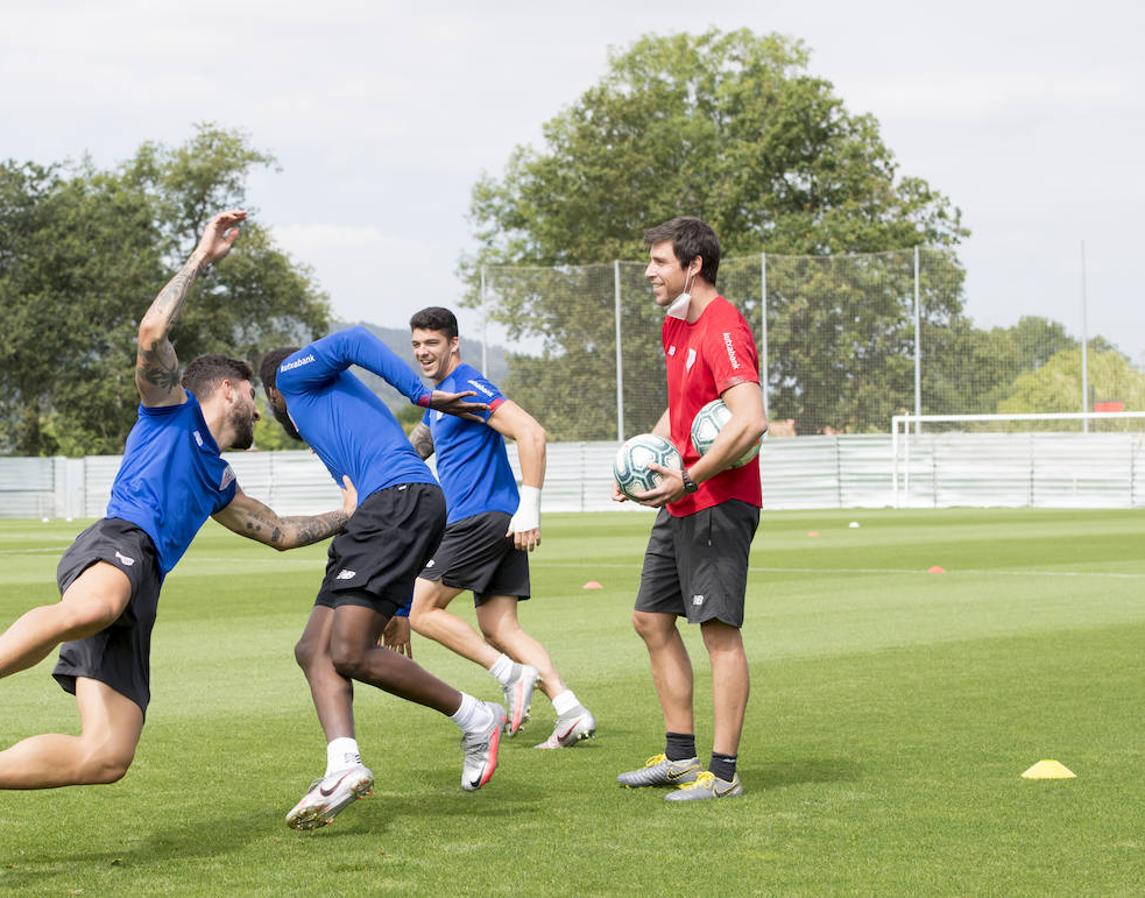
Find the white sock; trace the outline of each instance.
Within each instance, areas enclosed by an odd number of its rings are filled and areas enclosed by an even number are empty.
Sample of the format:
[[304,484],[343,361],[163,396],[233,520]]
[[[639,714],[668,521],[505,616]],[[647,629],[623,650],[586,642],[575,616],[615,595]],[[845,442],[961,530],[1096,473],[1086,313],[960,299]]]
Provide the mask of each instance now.
[[565,690],[552,698],[552,703],[554,710],[558,716],[563,716],[580,705],[579,701],[571,690],[566,688]]
[[498,657],[494,664],[489,668],[489,672],[497,679],[502,686],[507,686],[512,680],[516,666],[510,657],[502,653]]
[[461,693],[462,698],[460,708],[449,718],[465,732],[471,732],[488,727],[492,721],[492,712],[481,701],[466,693]]
[[340,771],[361,763],[359,748],[356,739],[348,737],[338,737],[328,743],[327,750],[327,766],[325,775],[329,775],[335,772]]

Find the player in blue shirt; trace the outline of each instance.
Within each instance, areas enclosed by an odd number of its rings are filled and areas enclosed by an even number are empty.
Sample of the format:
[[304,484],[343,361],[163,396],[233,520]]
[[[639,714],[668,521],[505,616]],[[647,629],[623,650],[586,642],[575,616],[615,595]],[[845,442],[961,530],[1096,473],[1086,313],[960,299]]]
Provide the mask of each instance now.
[[281,518],[263,504],[243,494],[221,451],[251,447],[256,413],[251,368],[244,362],[215,354],[194,359],[180,380],[179,364],[168,335],[189,290],[202,270],[228,253],[246,213],[234,210],[213,217],[190,259],[155,299],[139,326],[135,378],[141,401],[138,420],[130,433],[105,517],[84,531],[62,557],[56,574],[62,601],[27,611],[0,636],[0,677],[31,667],[60,645],[60,658],[53,674],[62,687],[75,695],[82,727],[80,736],[49,734],[29,737],[0,753],[0,789],[31,789],[114,782],[124,776],[134,757],[149,699],[149,651],[161,584],[209,515],[240,534],[282,550],[323,540],[344,526],[354,508],[353,487],[347,488],[342,509],[318,516]]
[[[410,618],[413,629],[488,669],[501,685],[510,711],[506,734],[513,736],[528,717],[531,698],[538,675],[558,717],[553,731],[537,749],[568,747],[595,734],[596,720],[562,681],[545,647],[521,628],[517,614],[518,603],[530,597],[528,553],[540,544],[540,496],[545,474],[546,438],[540,424],[472,367],[461,362],[457,319],[450,310],[431,306],[411,318],[413,352],[423,375],[445,390],[474,389],[489,405],[479,420],[448,417],[430,410],[409,437],[422,459],[436,454],[437,472],[446,497],[449,521],[441,545],[417,578]],[[477,617],[484,639],[464,621],[446,610],[451,601],[466,589],[473,591]],[[508,458],[504,436],[516,440],[523,482],[519,492]]]
[[[487,405],[465,401],[473,392],[446,393],[428,390],[408,366],[365,328],[357,327],[330,335],[303,348],[285,347],[268,352],[259,368],[271,409],[286,431],[310,444],[336,482],[348,474],[362,497],[344,532],[331,543],[326,575],[295,653],[308,682],[327,744],[327,769],[286,817],[289,827],[310,830],[330,823],[340,810],[372,791],[373,773],[363,765],[354,730],[351,681],[357,680],[448,715],[462,730],[463,763],[462,787],[472,792],[485,784],[496,769],[500,732],[507,714],[498,704],[482,702],[447,685],[401,654],[378,645],[379,639],[408,644],[408,623],[396,616],[408,603],[417,574],[435,551],[445,528],[445,500],[429,469],[413,450],[391,410],[348,368],[356,364],[384,378],[415,404],[444,413],[473,414]],[[404,623],[405,638],[393,634]]]

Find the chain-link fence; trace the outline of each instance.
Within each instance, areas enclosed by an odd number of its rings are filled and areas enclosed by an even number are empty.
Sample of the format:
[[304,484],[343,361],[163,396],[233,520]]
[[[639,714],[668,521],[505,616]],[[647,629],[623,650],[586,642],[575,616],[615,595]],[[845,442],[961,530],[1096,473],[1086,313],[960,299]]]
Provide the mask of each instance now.
[[[1098,337],[1084,347],[1060,322],[1029,316],[1008,327],[979,328],[963,313],[963,268],[952,253],[930,247],[893,252],[834,256],[786,256],[767,254],[721,260],[717,288],[742,311],[756,338],[765,379],[765,400],[775,435],[887,432],[893,415],[1002,414],[1145,410],[1145,378],[1115,346]],[[666,406],[666,390],[660,333],[663,312],[652,301],[642,261],[554,268],[488,267],[482,271],[481,309],[488,318],[506,329],[511,343],[507,390],[536,414],[556,440],[618,439],[650,429]]]

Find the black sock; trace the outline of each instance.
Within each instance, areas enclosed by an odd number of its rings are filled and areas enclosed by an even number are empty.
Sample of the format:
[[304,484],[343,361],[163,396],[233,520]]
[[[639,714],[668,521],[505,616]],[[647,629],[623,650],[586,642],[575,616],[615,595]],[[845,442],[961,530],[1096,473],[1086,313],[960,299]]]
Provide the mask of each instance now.
[[730,782],[735,777],[736,773],[737,756],[721,754],[713,751],[711,755],[711,759],[709,769],[715,776],[722,780]]
[[666,735],[666,746],[665,755],[669,760],[678,761],[696,757],[695,739],[694,734],[683,734],[668,731]]

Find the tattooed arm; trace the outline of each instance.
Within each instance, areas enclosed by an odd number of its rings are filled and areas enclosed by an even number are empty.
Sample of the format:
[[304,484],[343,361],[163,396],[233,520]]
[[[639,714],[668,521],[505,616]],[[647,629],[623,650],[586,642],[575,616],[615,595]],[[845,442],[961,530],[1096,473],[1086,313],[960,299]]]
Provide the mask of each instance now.
[[231,210],[215,216],[208,224],[194,252],[180,271],[172,278],[155,299],[139,324],[135,380],[143,405],[152,407],[182,404],[186,398],[180,382],[179,363],[168,335],[178,317],[187,294],[200,273],[209,265],[227,255],[238,233],[238,224],[247,216],[243,210]]
[[430,429],[425,423],[419,423],[412,430],[409,435],[409,439],[418,455],[424,460],[434,454],[434,445]]
[[267,506],[238,489],[232,502],[212,517],[220,523],[237,534],[262,543],[280,551],[303,546],[325,539],[339,532],[350,518],[356,506],[357,494],[349,479],[344,476],[343,509],[318,515],[281,517]]

